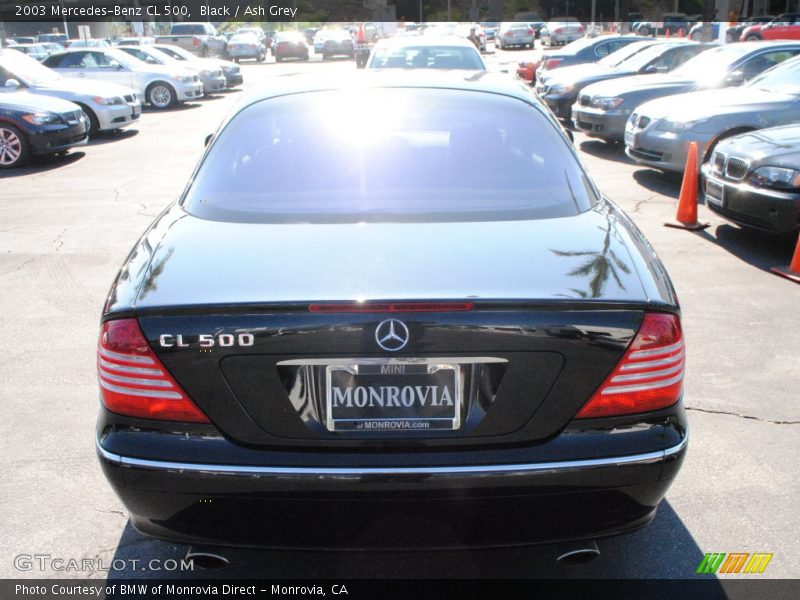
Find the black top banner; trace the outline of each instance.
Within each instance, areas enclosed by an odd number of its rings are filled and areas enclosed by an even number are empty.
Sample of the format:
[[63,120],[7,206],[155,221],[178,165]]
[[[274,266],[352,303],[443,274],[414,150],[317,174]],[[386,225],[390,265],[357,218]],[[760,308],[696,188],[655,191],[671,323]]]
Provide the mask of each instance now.
[[[249,22],[349,22],[372,21],[393,22],[502,21],[539,22],[551,20],[577,20],[584,23],[635,22],[646,20],[662,22],[672,19],[677,13],[668,13],[671,2],[644,2],[643,6],[656,8],[639,12],[635,0],[0,0],[0,22],[55,22],[82,23],[105,21],[150,22],[202,21],[218,24],[228,21]],[[713,2],[702,0],[682,0],[680,6],[688,22],[719,20],[741,20],[739,14],[716,15]]]

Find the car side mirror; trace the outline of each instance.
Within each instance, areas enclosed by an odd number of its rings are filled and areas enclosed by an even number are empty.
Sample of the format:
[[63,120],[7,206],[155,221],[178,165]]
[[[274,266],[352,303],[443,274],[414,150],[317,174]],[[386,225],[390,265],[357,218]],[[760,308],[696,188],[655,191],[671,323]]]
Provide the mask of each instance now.
[[213,138],[214,134],[212,133],[210,134],[208,134],[205,139],[204,144],[207,147],[209,145]]
[[644,73],[645,74],[654,74],[658,72],[658,68],[654,65],[650,65],[645,68]]
[[10,78],[6,80],[5,85],[4,87],[8,90],[14,90],[20,88],[21,86],[20,82],[16,79],[12,78]]
[[726,78],[726,84],[732,86],[736,86],[741,85],[744,81],[744,74],[740,71],[732,71]]
[[118,70],[122,69],[122,65],[118,62],[114,60],[110,60],[109,67],[113,69]]

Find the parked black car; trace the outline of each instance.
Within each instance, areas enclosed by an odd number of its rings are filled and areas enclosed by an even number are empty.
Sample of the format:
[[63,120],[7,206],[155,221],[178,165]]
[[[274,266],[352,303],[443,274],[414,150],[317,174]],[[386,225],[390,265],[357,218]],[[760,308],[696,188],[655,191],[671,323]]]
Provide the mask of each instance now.
[[65,152],[74,146],[86,143],[88,136],[88,121],[80,106],[60,99],[18,91],[12,92],[0,92],[0,169],[8,169],[24,165],[32,155],[44,155]]
[[712,211],[741,226],[774,233],[790,233],[800,228],[800,124],[783,126],[753,131],[723,140],[717,144],[710,161],[703,165],[702,171],[704,179],[706,204]]
[[641,41],[640,37],[632,35],[621,36],[617,35],[602,35],[604,36],[582,38],[568,44],[559,50],[545,54],[542,58],[540,65],[537,70],[535,80],[539,81],[546,71],[572,65],[596,62],[629,44]]
[[655,35],[665,35],[667,34],[678,37],[687,37],[690,30],[699,21],[699,15],[690,16],[683,13],[668,13],[663,16],[661,22],[649,21],[642,21],[637,23],[634,29],[635,33],[646,36]]
[[531,93],[507,76],[418,69],[358,78],[284,77],[239,101],[214,135],[183,196],[150,225],[117,276],[103,310],[97,357],[101,402],[95,442],[104,472],[140,532],[168,539],[222,544],[340,548],[504,545],[619,534],[648,524],[685,457],[688,435],[683,403],[684,346],[677,300],[666,271],[643,235],[621,210],[598,191],[561,126]]

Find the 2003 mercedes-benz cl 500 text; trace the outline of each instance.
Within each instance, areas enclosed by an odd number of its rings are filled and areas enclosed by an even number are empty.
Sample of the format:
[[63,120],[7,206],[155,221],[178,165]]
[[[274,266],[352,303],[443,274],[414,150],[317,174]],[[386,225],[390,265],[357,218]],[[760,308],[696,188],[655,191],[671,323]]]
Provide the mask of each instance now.
[[637,228],[592,182],[559,124],[525,85],[481,72],[377,74],[352,82],[296,79],[244,97],[212,138],[182,197],[155,220],[133,249],[113,284],[103,312],[97,359],[102,404],[96,442],[103,469],[139,531],[168,540],[272,547],[481,546],[589,538],[633,530],[648,523],[682,463],[688,438],[683,403],[684,347],[678,303],[665,269]]

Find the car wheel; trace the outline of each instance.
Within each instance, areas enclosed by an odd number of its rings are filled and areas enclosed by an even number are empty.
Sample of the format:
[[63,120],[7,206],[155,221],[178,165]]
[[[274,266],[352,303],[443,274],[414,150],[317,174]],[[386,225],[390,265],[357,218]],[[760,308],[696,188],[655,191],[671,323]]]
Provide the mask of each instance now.
[[87,133],[89,138],[95,138],[99,133],[99,121],[93,111],[87,107],[79,104],[85,117],[88,122],[88,129]]
[[201,51],[200,53],[201,57],[207,57],[209,52],[207,46],[203,46],[201,47]]
[[149,103],[154,107],[160,109],[164,109],[171,108],[176,102],[176,95],[174,90],[169,84],[158,82],[150,85],[147,90],[146,97]]
[[323,52],[322,59],[323,61],[327,61],[330,58],[328,54],[324,53]]
[[4,123],[0,125],[0,169],[8,169],[21,166],[26,163],[29,157],[30,151],[27,139],[21,131],[13,125]]
[[761,38],[757,35],[753,34],[749,34],[745,39],[747,41],[760,41]]
[[263,63],[266,59],[266,55],[263,53],[259,53],[258,57],[257,55],[257,60],[258,62]]
[[283,58],[279,56],[275,56],[275,62],[278,63],[282,62]]

